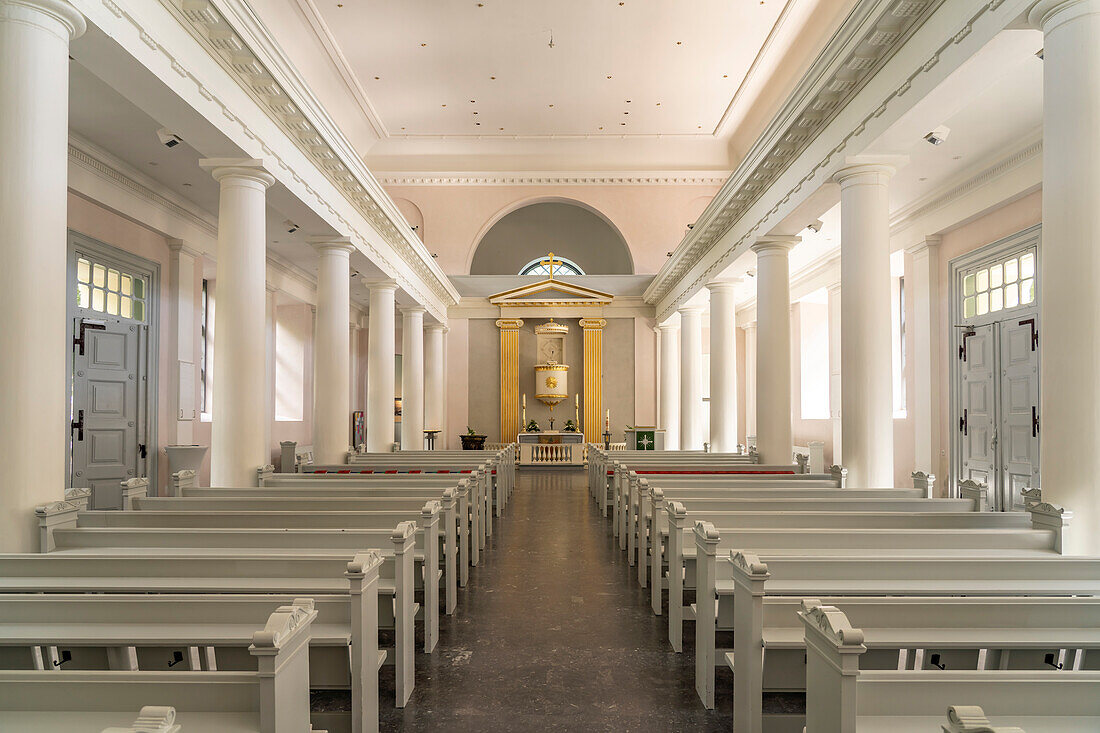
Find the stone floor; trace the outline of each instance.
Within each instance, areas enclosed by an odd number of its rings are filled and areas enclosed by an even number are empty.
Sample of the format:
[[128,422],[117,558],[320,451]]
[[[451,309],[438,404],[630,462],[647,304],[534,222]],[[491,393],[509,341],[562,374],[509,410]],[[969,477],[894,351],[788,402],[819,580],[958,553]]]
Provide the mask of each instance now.
[[674,654],[668,645],[666,619],[652,615],[647,597],[609,534],[609,522],[600,517],[586,490],[584,471],[520,471],[515,494],[503,518],[494,524],[494,536],[480,566],[471,570],[469,586],[461,592],[456,615],[441,618],[441,640],[434,655],[417,654],[416,689],[408,706],[402,710],[392,707],[392,671],[382,670],[382,731],[636,731],[727,731],[732,729],[732,675],[720,670],[718,710],[705,711],[696,696],[690,638],[685,654]]

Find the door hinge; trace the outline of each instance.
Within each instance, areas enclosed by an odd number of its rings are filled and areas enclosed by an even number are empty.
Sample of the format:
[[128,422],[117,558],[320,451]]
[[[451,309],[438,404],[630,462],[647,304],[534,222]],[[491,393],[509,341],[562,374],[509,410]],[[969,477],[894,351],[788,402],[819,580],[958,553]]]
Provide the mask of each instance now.
[[1018,325],[1022,326],[1025,325],[1029,325],[1031,333],[1031,350],[1034,351],[1037,349],[1039,341],[1039,333],[1036,326],[1036,318],[1031,318],[1019,321]]
[[1039,418],[1037,409],[1036,405],[1031,407],[1032,419],[1032,437],[1038,437],[1039,429]]
[[967,360],[967,340],[968,338],[976,335],[976,331],[972,330],[962,333],[962,342],[959,348],[959,359],[966,363]]
[[959,430],[965,434],[963,435],[968,435],[968,413],[967,409],[964,409],[963,414],[959,421]]
[[106,323],[99,323],[83,320],[81,320],[78,329],[78,336],[74,338],[73,343],[74,347],[78,347],[77,353],[82,356],[85,354],[85,334],[86,330],[106,330]]
[[139,455],[142,460],[147,459],[147,445],[144,443],[140,443],[138,447],[139,451]]
[[71,422],[71,431],[77,431],[77,441],[84,441],[84,409],[79,409],[77,415],[77,420]]

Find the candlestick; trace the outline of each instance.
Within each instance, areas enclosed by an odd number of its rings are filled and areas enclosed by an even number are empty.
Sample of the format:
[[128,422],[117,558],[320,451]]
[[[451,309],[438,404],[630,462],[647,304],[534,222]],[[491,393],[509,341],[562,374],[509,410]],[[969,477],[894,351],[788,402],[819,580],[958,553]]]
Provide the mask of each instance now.
[[526,396],[525,392],[522,396],[522,405],[525,409],[526,405]]

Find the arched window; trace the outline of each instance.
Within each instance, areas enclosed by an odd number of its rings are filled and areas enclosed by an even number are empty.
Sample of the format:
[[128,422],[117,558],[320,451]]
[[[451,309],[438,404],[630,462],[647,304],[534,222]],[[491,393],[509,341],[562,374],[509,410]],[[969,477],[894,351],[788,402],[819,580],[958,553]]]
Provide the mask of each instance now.
[[[585,274],[578,264],[566,258],[559,257],[554,255],[553,274],[558,276],[565,275],[583,275]],[[548,276],[551,274],[549,265],[546,256],[535,259],[525,265],[519,272],[520,275],[531,275]]]

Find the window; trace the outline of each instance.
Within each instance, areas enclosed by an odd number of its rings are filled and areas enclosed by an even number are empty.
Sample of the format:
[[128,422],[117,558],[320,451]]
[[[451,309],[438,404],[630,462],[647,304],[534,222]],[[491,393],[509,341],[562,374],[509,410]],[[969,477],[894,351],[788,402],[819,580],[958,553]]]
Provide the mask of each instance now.
[[830,390],[828,294],[821,288],[800,301],[798,305],[799,357],[801,420],[829,419],[830,415],[829,405]]
[[77,307],[142,322],[146,320],[147,283],[144,276],[127,273],[95,262],[90,258],[82,256],[77,259]]
[[[575,263],[568,259],[554,256],[553,275],[584,275],[583,270]],[[546,257],[541,257],[533,260],[523,267],[519,273],[521,275],[537,275],[548,276],[551,274],[549,265]]]
[[210,376],[208,368],[209,334],[209,289],[208,280],[202,279],[200,310],[200,411],[204,413],[210,413],[210,406],[208,400],[208,380]]
[[905,264],[904,251],[899,250],[891,254],[890,309],[891,326],[892,402],[894,418],[903,418],[907,417],[906,380],[907,355],[905,342],[906,336],[906,299],[904,269]]
[[907,360],[906,337],[906,299],[905,278],[901,276],[898,280],[898,292],[897,301],[898,315],[897,319],[898,341],[899,382],[895,399],[895,411],[905,412],[907,408],[907,389],[906,374]]
[[276,421],[301,421],[305,419],[305,402],[307,345],[313,329],[313,318],[309,306],[288,305],[276,309],[275,324],[275,359]]
[[976,318],[1033,304],[1036,299],[1036,255],[1034,249],[1002,259],[991,265],[962,272],[963,318]]

